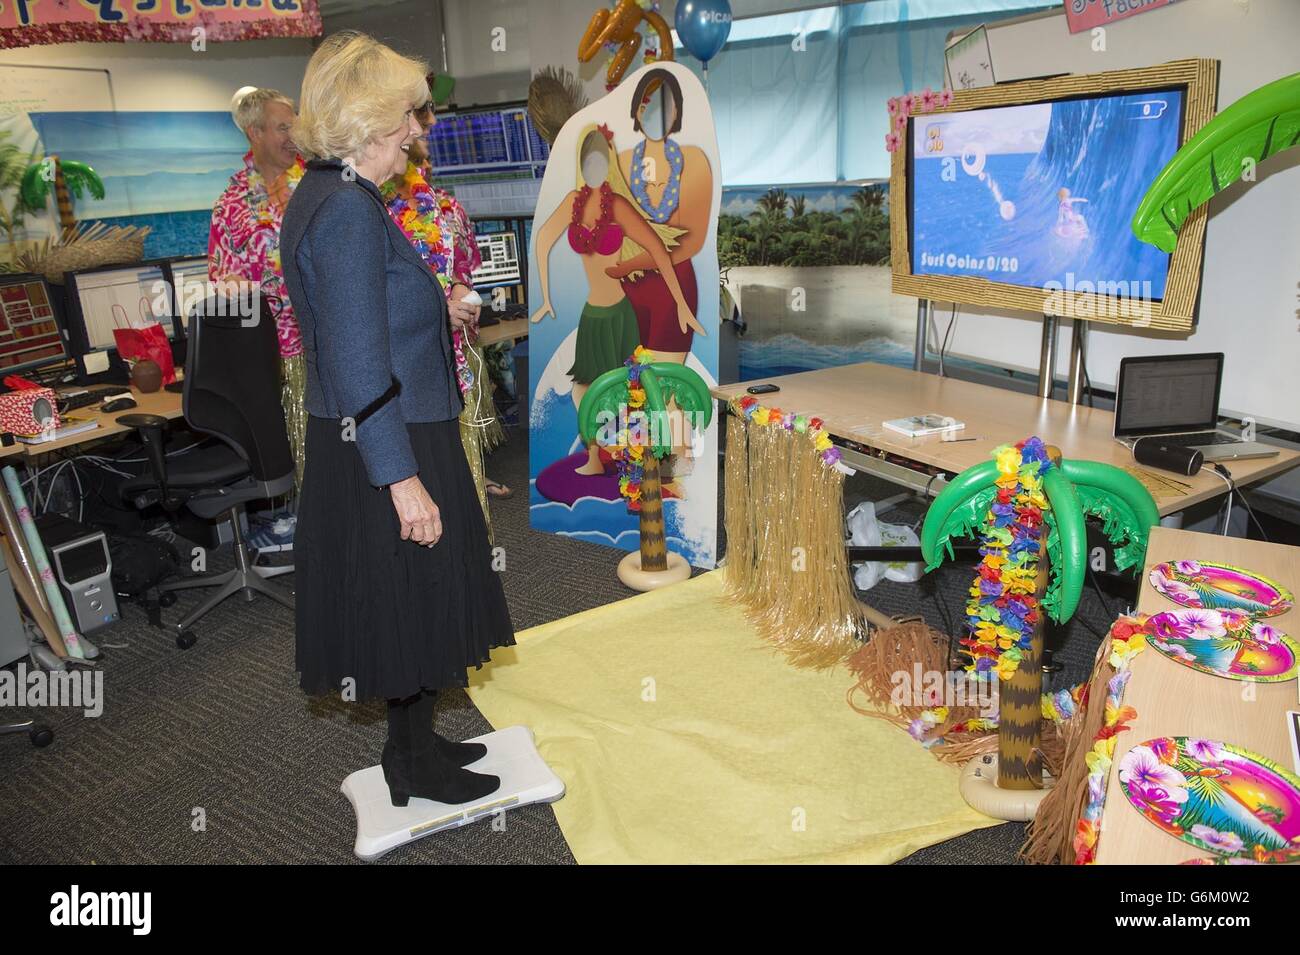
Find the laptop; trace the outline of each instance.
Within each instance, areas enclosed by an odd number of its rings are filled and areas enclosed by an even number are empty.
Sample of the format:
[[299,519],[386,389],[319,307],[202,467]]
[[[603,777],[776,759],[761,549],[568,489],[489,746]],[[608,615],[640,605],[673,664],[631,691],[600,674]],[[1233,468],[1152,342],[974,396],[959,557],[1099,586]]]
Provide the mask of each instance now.
[[1144,438],[1159,438],[1163,444],[1183,446],[1199,450],[1207,461],[1217,461],[1276,456],[1278,448],[1258,442],[1243,440],[1242,435],[1218,428],[1219,400],[1224,360],[1224,353],[1125,358],[1121,360],[1116,395],[1114,438],[1131,449]]

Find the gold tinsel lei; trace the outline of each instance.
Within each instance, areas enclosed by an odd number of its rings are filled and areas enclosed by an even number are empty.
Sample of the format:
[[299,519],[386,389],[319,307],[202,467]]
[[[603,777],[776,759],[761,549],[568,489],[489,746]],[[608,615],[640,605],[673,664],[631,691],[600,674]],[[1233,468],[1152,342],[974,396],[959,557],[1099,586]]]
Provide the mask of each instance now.
[[289,442],[295,465],[295,489],[301,488],[305,459],[305,437],[307,418],[305,407],[305,385],[306,377],[304,356],[300,354],[293,357],[281,359],[281,399]]
[[492,529],[488,499],[486,490],[485,453],[499,445],[504,438],[504,432],[495,412],[491,396],[491,386],[482,354],[479,349],[467,343],[465,349],[467,364],[473,375],[473,384],[464,398],[464,407],[459,419],[460,435],[484,516],[490,542],[492,538]]
[[810,436],[776,427],[755,426],[739,415],[728,415],[725,466],[726,494],[724,516],[727,539],[724,583],[727,594],[742,604],[749,619],[769,642],[786,654],[795,666],[825,669],[842,662],[867,634],[866,618],[853,590],[844,539],[843,472],[824,465]]

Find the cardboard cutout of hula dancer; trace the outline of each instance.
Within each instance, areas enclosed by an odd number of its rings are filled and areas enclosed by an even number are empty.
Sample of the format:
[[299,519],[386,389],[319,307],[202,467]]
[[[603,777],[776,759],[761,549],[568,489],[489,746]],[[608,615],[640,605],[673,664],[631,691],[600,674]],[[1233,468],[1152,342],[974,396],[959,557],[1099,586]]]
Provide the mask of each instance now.
[[[718,281],[716,225],[721,199],[717,142],[707,96],[700,81],[686,67],[670,62],[642,67],[606,96],[579,111],[564,124],[553,143],[537,203],[529,279],[530,303],[530,518],[533,528],[628,549],[637,547],[637,521],[620,492],[619,472],[609,453],[579,436],[577,409],[593,380],[630,359],[638,345],[650,349],[652,362],[685,364],[711,386],[716,383],[718,362]],[[663,497],[667,546],[696,566],[712,567],[716,551],[716,467],[691,468],[691,460],[712,461],[717,449],[717,423],[692,429],[673,400],[668,405],[671,456],[664,459]]]
[[[644,341],[639,330],[639,317],[626,291],[629,283],[620,282],[614,271],[630,272],[622,263],[644,260],[670,277],[661,283],[674,326],[703,332],[673,271],[664,239],[630,201],[619,165],[613,161],[612,132],[602,124],[585,130],[579,141],[578,187],[568,194],[537,232],[538,275],[543,302],[530,318],[534,324],[555,312],[550,300],[549,257],[557,241],[566,231],[569,248],[581,257],[590,290],[578,324],[575,361],[568,372],[573,381],[572,398],[577,408],[592,381],[607,371],[620,366]],[[574,470],[579,474],[594,476],[606,473],[595,442],[589,444],[587,460]]]

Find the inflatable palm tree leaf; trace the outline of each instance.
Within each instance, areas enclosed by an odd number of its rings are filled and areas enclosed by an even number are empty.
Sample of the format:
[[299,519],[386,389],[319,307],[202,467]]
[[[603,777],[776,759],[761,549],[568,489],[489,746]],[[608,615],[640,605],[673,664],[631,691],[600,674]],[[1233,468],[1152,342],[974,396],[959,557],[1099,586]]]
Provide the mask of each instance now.
[[1176,249],[1178,231],[1193,210],[1242,177],[1244,172],[1272,155],[1300,144],[1300,74],[1295,74],[1266,85],[1242,97],[1211,120],[1171,158],[1152,183],[1134,215],[1131,226],[1135,237],[1170,254]]
[[39,161],[32,163],[23,174],[19,187],[19,195],[24,206],[33,211],[42,209],[45,205],[51,189],[55,186],[60,174],[69,192],[79,199],[87,192],[95,199],[103,199],[105,195],[104,183],[98,173],[88,164],[73,160],[63,160],[52,157],[46,157]]
[[[640,366],[640,384],[645,393],[644,411],[654,420],[662,421],[671,397],[680,409],[689,413],[691,424],[706,428],[712,419],[713,401],[707,385],[697,373],[683,365],[666,362],[650,362]],[[592,383],[579,408],[579,433],[585,442],[604,440],[604,444],[612,444],[609,424],[619,421],[627,399],[628,367],[620,366],[601,375]],[[649,448],[656,457],[663,458],[671,453],[671,429],[666,427],[652,427],[651,437],[659,440]]]
[[[1160,521],[1155,502],[1143,485],[1124,470],[1096,462],[1062,460],[1059,465],[1048,468],[1042,474],[1043,491],[1049,506],[1043,515],[1050,577],[1041,602],[1048,615],[1059,624],[1069,620],[1077,608],[1088,566],[1084,516],[1097,517],[1108,540],[1115,546],[1115,566],[1121,570],[1143,564],[1149,529]],[[955,477],[930,506],[922,531],[922,548],[928,572],[953,556],[951,540],[972,536],[987,526],[989,509],[996,498],[997,465],[990,461],[965,470]]]
[[101,178],[92,167],[85,163],[71,160],[60,162],[69,189],[78,198],[82,198],[84,192],[88,192],[94,199],[103,199],[105,195],[105,188]]

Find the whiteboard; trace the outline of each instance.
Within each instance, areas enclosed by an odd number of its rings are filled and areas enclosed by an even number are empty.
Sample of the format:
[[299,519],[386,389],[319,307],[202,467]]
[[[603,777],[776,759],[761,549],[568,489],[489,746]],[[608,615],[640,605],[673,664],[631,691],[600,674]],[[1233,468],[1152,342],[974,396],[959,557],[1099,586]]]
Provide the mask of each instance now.
[[114,107],[108,70],[99,69],[65,68],[30,66],[0,65],[0,118],[19,113],[63,111],[113,111]]
[[[1261,163],[1256,183],[1237,183],[1210,201],[1198,323],[1190,334],[1135,330],[1092,322],[1087,345],[1088,371],[1094,386],[1113,387],[1124,356],[1223,351],[1226,356],[1221,405],[1224,412],[1254,416],[1259,422],[1300,429],[1300,148]],[[1066,72],[1085,73],[1148,66],[1183,58],[1206,57],[1220,60],[1219,111],[1265,83],[1300,71],[1300,3],[1295,0],[1186,0],[1111,24],[1104,35],[1105,50],[1093,50],[1094,37],[1088,33],[1069,35],[1063,12],[988,27],[994,66],[999,82]],[[948,354],[1037,372],[1040,345],[1041,317],[961,306]],[[1070,322],[1062,321],[1056,372],[1064,376],[1070,349]],[[941,331],[946,327],[949,310],[945,303],[935,310]]]

